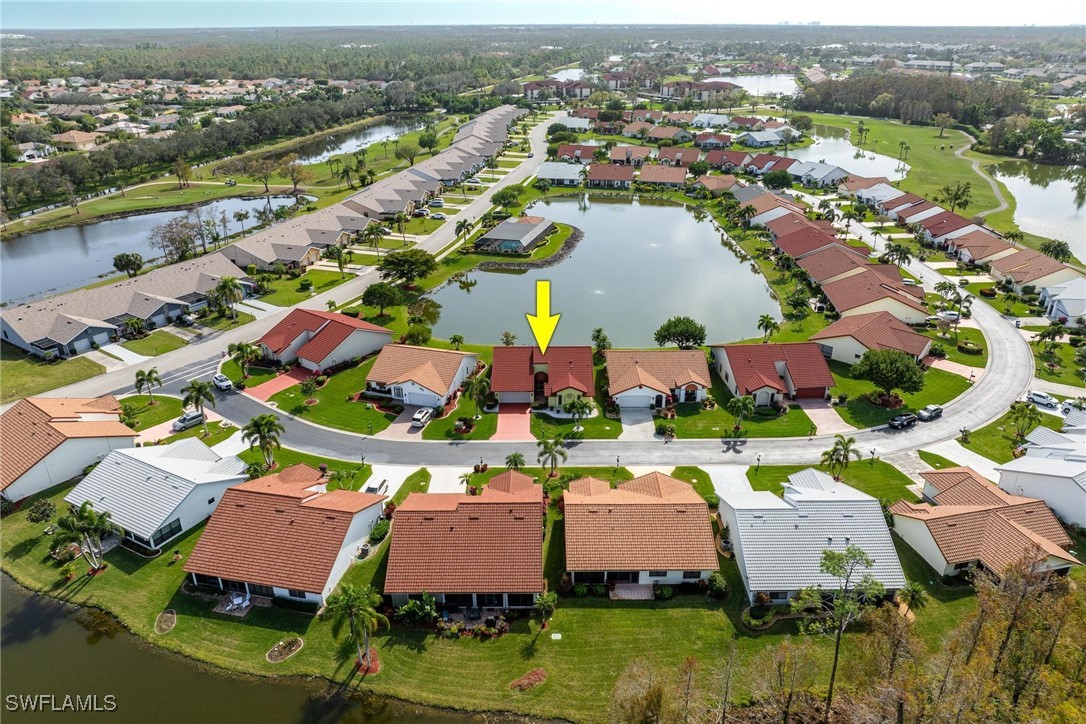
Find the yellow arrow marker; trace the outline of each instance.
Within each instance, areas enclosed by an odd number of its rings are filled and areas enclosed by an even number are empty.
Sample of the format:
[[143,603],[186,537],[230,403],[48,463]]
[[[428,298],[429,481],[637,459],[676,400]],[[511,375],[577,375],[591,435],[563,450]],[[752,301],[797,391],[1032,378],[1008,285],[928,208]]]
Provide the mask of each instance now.
[[542,353],[546,351],[562,314],[550,315],[551,288],[549,280],[536,280],[536,315],[525,314],[537,344]]

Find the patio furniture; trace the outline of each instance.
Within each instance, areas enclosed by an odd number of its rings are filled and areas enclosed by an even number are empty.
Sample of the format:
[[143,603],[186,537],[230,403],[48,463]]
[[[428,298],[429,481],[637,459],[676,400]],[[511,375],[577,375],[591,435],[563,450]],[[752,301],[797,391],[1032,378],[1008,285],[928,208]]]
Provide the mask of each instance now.
[[245,599],[246,601],[246,597],[244,597],[240,594],[236,593],[231,595],[231,603],[236,607],[240,606]]

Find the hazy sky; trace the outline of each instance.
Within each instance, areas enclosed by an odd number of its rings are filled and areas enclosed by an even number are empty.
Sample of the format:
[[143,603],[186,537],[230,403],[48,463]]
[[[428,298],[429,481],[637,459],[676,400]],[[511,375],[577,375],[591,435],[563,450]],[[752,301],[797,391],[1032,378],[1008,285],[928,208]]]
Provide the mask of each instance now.
[[217,2],[191,2],[184,0],[141,0],[100,2],[92,0],[3,0],[0,21],[1,29],[146,28],[367,25],[456,24],[658,24],[699,22],[709,24],[772,24],[786,20],[796,24],[818,21],[825,25],[979,25],[1022,26],[1024,17],[1035,23],[1062,25],[1086,23],[1086,5],[1079,0],[1047,0],[1039,6],[1043,13],[1026,13],[1021,3],[1000,0],[988,3],[952,2],[945,0],[913,0],[907,3],[859,3],[849,0],[781,0],[753,3],[719,0],[685,0],[679,3],[656,0],[549,0],[542,2],[527,0],[358,0],[337,2],[298,0],[221,0]]

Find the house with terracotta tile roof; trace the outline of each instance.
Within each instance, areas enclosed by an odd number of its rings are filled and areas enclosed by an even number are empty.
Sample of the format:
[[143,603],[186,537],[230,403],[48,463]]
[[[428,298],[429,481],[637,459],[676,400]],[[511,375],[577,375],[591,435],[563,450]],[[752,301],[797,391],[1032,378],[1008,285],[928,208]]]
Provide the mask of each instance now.
[[726,134],[707,132],[696,134],[694,141],[694,145],[699,148],[706,150],[724,148],[730,146],[732,142],[732,137]]
[[521,472],[507,471],[493,478],[477,496],[460,493],[411,493],[395,511],[384,586],[385,595],[390,596],[394,605],[401,605],[425,592],[434,596],[438,604],[448,610],[463,608],[530,608],[546,587],[543,574],[544,504],[542,487]]
[[587,186],[595,188],[613,188],[630,189],[634,179],[634,167],[630,165],[621,165],[593,163],[590,168],[587,180]]
[[366,357],[373,354],[392,341],[392,331],[380,326],[342,314],[308,309],[296,308],[257,341],[265,359],[274,361],[280,365],[290,365],[296,361],[306,369],[318,371],[335,366],[356,358]]
[[[813,283],[819,285],[860,273],[867,269],[881,266],[872,263],[870,259],[859,250],[846,244],[838,243],[800,256],[796,261],[797,265],[805,270]],[[896,279],[900,280],[899,274]]]
[[842,194],[850,197],[855,195],[857,191],[863,190],[879,184],[890,184],[889,178],[883,177],[866,177],[858,176],[853,174],[838,184],[838,191]]
[[840,582],[821,570],[822,554],[827,550],[842,552],[852,544],[860,548],[874,561],[872,568],[864,571],[882,584],[891,598],[906,582],[880,502],[875,498],[812,468],[790,474],[784,483],[781,497],[769,491],[727,491],[720,496],[720,511],[750,603],[784,604],[806,588],[819,587],[833,590]]
[[276,597],[322,605],[359,554],[382,513],[385,496],[340,489],[328,492],[324,473],[303,463],[227,488],[184,566],[193,584],[202,588],[271,598]]
[[455,398],[461,385],[476,369],[479,357],[474,353],[398,344],[388,344],[382,348],[367,376],[366,392],[373,395],[386,396],[401,404],[425,407],[436,407],[450,404]]
[[696,148],[673,147],[659,148],[657,155],[658,163],[667,166],[686,167],[695,162],[699,161],[701,157],[701,151]]
[[685,143],[693,140],[693,135],[689,132],[682,128],[671,126],[654,125],[646,131],[645,138],[650,141],[656,142],[668,140],[678,144]]
[[1036,561],[1037,568],[1063,574],[1080,562],[1068,551],[1072,542],[1056,517],[1043,501],[1006,493],[966,466],[920,473],[924,480],[923,496],[926,502],[917,504],[902,500],[891,505],[888,510],[893,516],[895,532],[919,554],[939,575],[954,576],[966,571],[985,569],[998,575],[1024,558]]
[[756,406],[771,406],[787,399],[808,398],[827,398],[831,387],[836,384],[819,346],[811,342],[780,344],[730,344],[710,346],[716,371],[734,396],[753,396]]
[[651,148],[645,146],[623,145],[616,145],[611,148],[609,156],[611,164],[628,165],[638,168],[651,158]]
[[643,120],[637,120],[626,125],[622,132],[622,136],[630,138],[644,137],[648,132],[655,127],[653,123],[650,123]]
[[550,408],[561,408],[573,400],[583,396],[592,397],[594,392],[593,361],[592,348],[585,346],[558,346],[550,345],[545,353],[533,346],[493,347],[491,378],[491,390],[497,396],[499,403],[512,403],[545,405]]
[[924,236],[938,246],[942,247],[952,239],[973,232],[983,231],[984,227],[952,212],[945,212],[919,221],[919,225],[924,231]]
[[886,311],[907,324],[923,324],[930,312],[923,298],[923,290],[917,287],[909,287],[873,269],[867,269],[861,273],[850,275],[822,285],[822,293],[841,316],[852,316],[879,311]]
[[559,161],[587,164],[593,161],[595,152],[601,148],[601,146],[581,144],[561,144],[556,153],[555,158]]
[[121,404],[114,396],[109,395],[97,398],[27,398],[19,401],[0,415],[0,495],[7,500],[15,502],[72,479],[90,465],[97,463],[114,450],[133,447],[137,433],[120,422]]
[[898,210],[890,217],[905,226],[911,226],[931,217],[946,213],[946,210],[936,204],[927,200],[922,201],[903,210]]
[[769,222],[788,214],[802,214],[802,208],[792,201],[774,193],[764,193],[745,203],[754,209],[755,214],[748,219],[748,225],[754,227],[763,227]]
[[730,174],[722,175],[704,175],[697,178],[691,185],[694,189],[703,189],[709,192],[713,197],[717,197],[742,185],[738,178]]
[[906,353],[919,362],[929,353],[932,339],[917,333],[910,327],[884,310],[873,313],[842,317],[810,337],[810,341],[817,343],[827,358],[849,365],[857,363],[868,350],[894,350]]
[[705,353],[700,350],[659,349],[655,350],[607,350],[605,355],[609,397],[621,408],[661,408],[672,403],[698,403],[705,399],[707,390],[712,386],[709,369]]
[[761,119],[754,117],[749,117],[735,116],[729,120],[728,127],[734,129],[742,129],[748,131],[760,131],[765,128],[765,122]]
[[209,517],[218,505],[227,488],[246,481],[248,464],[237,456],[220,456],[198,438],[185,438],[170,444],[122,449],[111,452],[65,496],[64,501],[76,508],[89,501],[97,513],[109,512],[113,523],[121,527],[124,538],[146,551],[159,550]]
[[958,259],[976,264],[985,264],[1015,253],[1020,249],[988,232],[976,230],[956,237],[948,241],[947,246],[948,253],[957,255]]
[[[798,260],[828,249],[835,249],[847,252],[857,257],[866,259],[866,254],[859,248],[850,246],[814,224],[790,223],[795,214],[791,214],[787,217],[781,217],[772,221],[778,222],[777,229],[789,232],[773,239],[772,243],[781,253],[786,254]],[[788,226],[795,227],[790,232]]]
[[1033,286],[1039,289],[1071,281],[1080,276],[1078,272],[1065,264],[1032,249],[1020,249],[1015,253],[990,261],[990,273],[995,280],[1000,282],[1009,279],[1015,292],[1021,294],[1025,286]]
[[644,165],[638,177],[638,183],[676,188],[680,188],[685,185],[687,173],[686,168],[661,165]]
[[731,172],[744,169],[753,158],[750,153],[744,151],[712,150],[706,156],[705,160],[710,166],[726,172]]
[[690,484],[660,473],[654,472],[611,487],[608,482],[588,477],[573,481],[561,497],[564,514],[566,567],[575,584],[613,583],[642,585],[695,583],[706,579],[719,568],[712,527],[707,504]]

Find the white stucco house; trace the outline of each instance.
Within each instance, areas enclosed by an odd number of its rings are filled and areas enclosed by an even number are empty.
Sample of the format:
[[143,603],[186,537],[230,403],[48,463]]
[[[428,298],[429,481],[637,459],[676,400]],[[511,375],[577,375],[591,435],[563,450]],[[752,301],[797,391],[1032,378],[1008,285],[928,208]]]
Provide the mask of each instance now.
[[357,358],[366,357],[378,351],[392,340],[392,331],[383,327],[339,313],[295,308],[259,340],[258,344],[265,358],[287,366],[296,361],[307,370],[319,371]]
[[98,462],[115,450],[133,447],[137,432],[120,422],[121,404],[115,397],[108,395],[100,398],[27,398],[19,401],[0,416],[0,494],[9,501],[16,502],[67,481],[80,474],[88,466]]
[[1045,315],[1051,320],[1055,321],[1063,319],[1073,323],[1081,317],[1086,316],[1086,278],[1077,276],[1069,281],[1045,287],[1040,292],[1040,302],[1045,308]]
[[661,350],[609,350],[605,352],[606,366],[608,378],[608,394],[620,408],[636,408],[663,407],[669,403],[697,403],[705,399],[706,392],[712,385],[706,355],[700,350],[665,349]]
[[1086,426],[1065,425],[1059,432],[1040,425],[1028,434],[1024,445],[1025,455],[997,467],[1000,488],[1007,493],[1043,500],[1063,521],[1086,527]]
[[402,404],[429,407],[449,404],[465,380],[476,371],[478,356],[472,353],[396,344],[389,344],[382,349],[367,377],[367,393],[386,396]]
[[247,464],[237,456],[221,457],[198,438],[186,438],[170,444],[118,450],[111,453],[65,496],[65,501],[76,508],[88,500],[97,512],[109,512],[113,522],[123,529],[126,538],[148,550],[159,549],[208,518],[216,508],[227,488],[246,480]]
[[359,553],[383,512],[385,496],[340,489],[328,493],[322,472],[301,463],[229,488],[183,567],[195,585],[215,591],[229,591],[252,596],[275,597],[322,606]]

